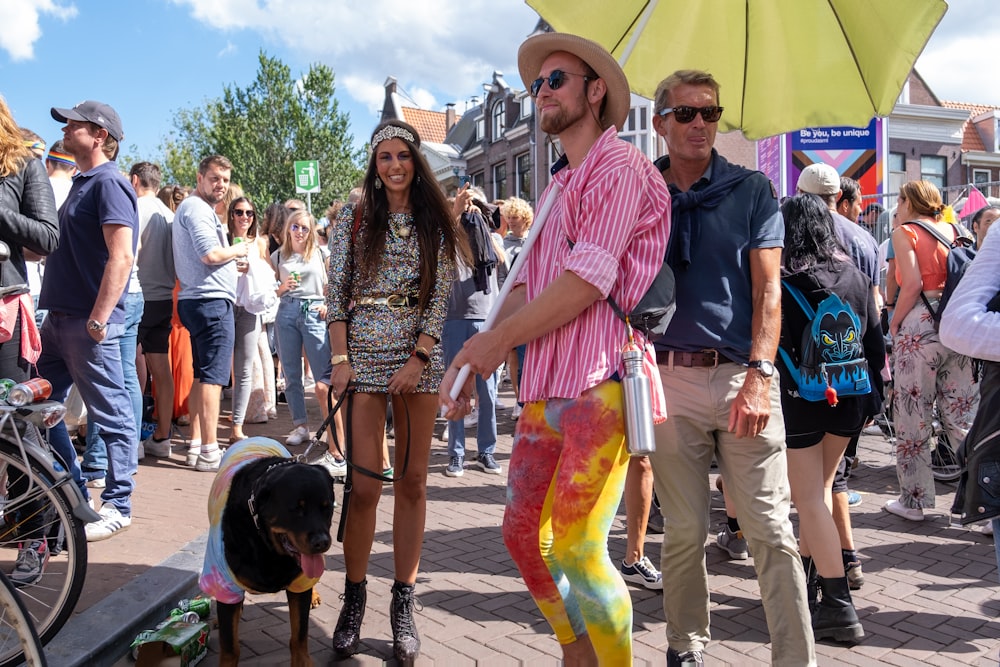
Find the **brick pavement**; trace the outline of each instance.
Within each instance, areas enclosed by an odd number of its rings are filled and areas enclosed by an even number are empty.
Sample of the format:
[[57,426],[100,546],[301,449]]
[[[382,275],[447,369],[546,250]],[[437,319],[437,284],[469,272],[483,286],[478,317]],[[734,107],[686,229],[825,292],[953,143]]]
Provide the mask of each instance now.
[[[910,524],[879,509],[896,491],[896,479],[888,444],[880,437],[865,437],[860,445],[862,462],[851,485],[863,494],[863,504],[852,510],[856,542],[862,554],[866,583],[854,598],[867,635],[863,643],[853,648],[824,643],[817,647],[820,665],[997,665],[1000,637],[997,575],[991,540],[977,532],[949,527],[948,514],[954,486],[938,484],[938,511],[921,524]],[[424,609],[415,617],[423,642],[421,664],[555,665],[560,651],[507,555],[500,534],[506,475],[488,475],[470,467],[462,478],[445,478],[446,444],[436,438],[432,452],[426,537],[417,591]],[[88,579],[75,618],[54,643],[81,642],[79,628],[119,626],[105,617],[125,596],[144,605],[145,589],[154,589],[147,607],[168,605],[182,595],[157,593],[160,578],[176,575],[189,593],[200,555],[197,537],[206,530],[205,497],[213,476],[186,469],[177,454],[169,461],[148,460],[140,464],[133,525],[126,535],[92,545]],[[729,561],[711,540],[705,551],[711,576],[713,639],[705,655],[712,665],[768,665],[770,648],[751,561]],[[385,487],[369,574],[369,602],[363,630],[362,653],[346,664],[374,665],[392,661],[388,612],[392,565],[391,538],[391,487]],[[278,665],[287,663],[287,606],[282,595],[249,596],[241,629],[243,665]],[[311,646],[317,665],[332,662],[330,640],[340,607],[338,596],[343,587],[343,556],[336,543],[327,557],[328,572],[317,588],[325,602],[311,614]],[[666,644],[660,594],[633,586],[635,665],[663,665]],[[508,410],[501,410],[497,459],[507,470],[513,427]],[[609,541],[612,558],[621,559],[625,544],[624,514],[615,520]],[[291,428],[284,413],[278,422],[246,428],[249,434],[282,436]],[[120,651],[93,659],[78,664],[128,664]],[[712,529],[725,519],[720,495],[713,495]],[[661,535],[648,537],[646,551],[656,560]],[[207,665],[217,664],[217,639],[213,631]],[[509,391],[501,399],[511,404]]]

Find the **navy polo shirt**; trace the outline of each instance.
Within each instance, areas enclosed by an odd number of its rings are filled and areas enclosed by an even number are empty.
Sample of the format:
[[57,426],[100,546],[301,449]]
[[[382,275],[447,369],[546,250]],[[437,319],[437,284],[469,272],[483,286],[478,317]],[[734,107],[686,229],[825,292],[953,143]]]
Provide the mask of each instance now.
[[[691,262],[686,270],[675,270],[677,310],[664,335],[655,345],[656,350],[696,351],[708,348],[718,349],[730,360],[742,363],[749,362],[753,309],[749,260],[749,250],[783,247],[784,225],[775,194],[768,177],[756,171],[736,186],[716,208],[699,208],[692,229]],[[696,190],[706,187],[712,180],[711,166],[704,176],[691,187]],[[714,160],[725,159],[715,153]],[[671,185],[672,194],[678,190]]]
[[[136,194],[130,183],[121,175],[115,162],[109,161],[75,177],[68,196],[59,211],[60,241],[58,248],[48,256],[38,308],[78,316],[88,317],[97,298],[109,254],[103,232],[103,225],[125,225],[133,229],[132,248],[134,255],[138,238],[138,219]],[[124,301],[126,288],[120,296],[117,304],[108,321],[115,323],[124,323]]]

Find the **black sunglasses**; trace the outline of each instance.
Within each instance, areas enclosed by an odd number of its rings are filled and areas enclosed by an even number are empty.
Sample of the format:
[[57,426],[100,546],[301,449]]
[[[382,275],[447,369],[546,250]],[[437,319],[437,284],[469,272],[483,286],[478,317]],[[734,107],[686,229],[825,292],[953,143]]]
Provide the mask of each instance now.
[[679,106],[660,110],[657,114],[663,118],[668,114],[673,113],[675,118],[679,123],[686,124],[692,122],[699,113],[705,122],[715,122],[719,121],[724,110],[721,106],[694,107],[690,106]]
[[592,80],[597,77],[593,77],[586,75],[567,72],[558,69],[553,71],[546,77],[541,77],[533,81],[530,86],[530,93],[532,97],[536,97],[540,91],[543,83],[547,82],[550,89],[554,91],[559,89],[563,84],[566,76],[580,76],[586,81]]
[[234,217],[254,217],[256,213],[252,210],[234,209],[233,213]]

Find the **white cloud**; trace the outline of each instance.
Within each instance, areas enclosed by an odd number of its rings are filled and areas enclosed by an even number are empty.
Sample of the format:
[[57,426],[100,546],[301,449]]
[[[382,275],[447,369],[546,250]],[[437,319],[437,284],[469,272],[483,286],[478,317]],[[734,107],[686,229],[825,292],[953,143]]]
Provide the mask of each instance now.
[[400,86],[426,108],[437,109],[448,103],[481,94],[481,84],[490,81],[494,70],[503,70],[510,86],[521,87],[516,70],[516,47],[533,29],[538,16],[523,3],[512,0],[464,0],[364,0],[360,2],[339,0],[320,3],[310,0],[173,0],[176,4],[190,7],[193,18],[221,30],[252,30],[298,53],[305,61],[325,63],[335,71],[339,85],[351,97],[368,107],[380,108],[384,95],[382,84],[388,76],[395,76]]
[[1000,41],[1000,20],[993,0],[963,0],[950,2],[948,10],[917,62],[916,69],[940,99],[972,103],[1000,105],[1000,79],[995,75],[994,52]]
[[64,21],[76,17],[77,11],[75,5],[64,5],[52,0],[7,0],[0,4],[0,49],[7,52],[13,61],[29,60],[34,57],[34,44],[42,35],[40,20],[41,15],[49,15]]

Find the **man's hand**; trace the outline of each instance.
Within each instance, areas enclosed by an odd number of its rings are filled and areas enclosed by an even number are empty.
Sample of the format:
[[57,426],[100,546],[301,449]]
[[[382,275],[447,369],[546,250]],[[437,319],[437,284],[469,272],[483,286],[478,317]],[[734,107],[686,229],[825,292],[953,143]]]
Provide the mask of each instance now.
[[[449,419],[457,419],[468,414],[471,408],[471,398],[473,382],[473,374],[488,375],[494,372],[506,358],[512,346],[506,342],[501,333],[495,329],[481,332],[468,339],[446,372],[439,391],[441,405],[446,408],[445,417]],[[470,366],[470,374],[461,391],[457,400],[453,400],[450,395],[459,371],[467,362]]]
[[753,369],[748,369],[745,381],[733,402],[730,409],[729,430],[741,438],[753,438],[759,435],[767,425],[770,417],[770,403],[769,390],[771,379],[765,377]]

